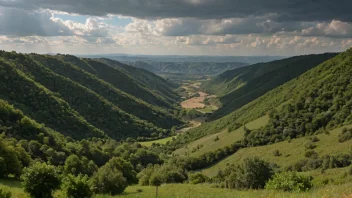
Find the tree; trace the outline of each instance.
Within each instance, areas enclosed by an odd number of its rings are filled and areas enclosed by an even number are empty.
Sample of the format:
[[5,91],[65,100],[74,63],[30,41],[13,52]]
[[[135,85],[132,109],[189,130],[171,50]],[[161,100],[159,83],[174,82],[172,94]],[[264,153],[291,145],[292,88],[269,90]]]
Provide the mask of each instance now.
[[156,188],[156,198],[158,197],[158,188],[163,182],[162,176],[158,173],[153,173],[155,174],[152,174],[149,181],[149,185],[157,187]]
[[0,198],[11,198],[12,194],[8,189],[0,188]]
[[109,193],[113,195],[121,194],[129,184],[133,184],[137,182],[136,173],[133,169],[132,164],[120,158],[114,157],[98,170],[94,175],[91,181],[91,186],[94,192],[99,193]]
[[127,181],[125,177],[123,177],[123,173],[120,170],[116,169],[109,169],[108,167],[104,166],[103,166],[96,172],[91,180],[91,187],[93,191],[93,192],[98,193],[106,194],[107,193],[112,195],[121,194],[126,188],[128,186]]
[[59,188],[61,183],[61,182],[55,167],[51,165],[47,165],[46,163],[43,163],[37,162],[31,166],[27,168],[24,168],[24,172],[21,177],[23,181],[24,188],[25,192],[29,193],[31,197],[36,198],[48,198],[52,197],[53,191]]
[[88,180],[89,180],[89,177],[86,175],[78,175],[77,177],[73,176],[75,175],[69,174],[63,181],[62,189],[68,198],[90,198],[92,195],[93,194],[90,188]]
[[82,173],[82,171],[84,171],[83,165],[81,160],[80,160],[78,156],[73,154],[68,157],[65,162],[64,169],[66,173],[70,173],[76,175],[80,173]]
[[226,179],[229,188],[244,189],[257,189],[264,188],[266,182],[271,178],[272,174],[272,170],[268,163],[258,158],[249,158],[245,159],[243,164],[233,167],[232,166],[229,172],[229,176]]

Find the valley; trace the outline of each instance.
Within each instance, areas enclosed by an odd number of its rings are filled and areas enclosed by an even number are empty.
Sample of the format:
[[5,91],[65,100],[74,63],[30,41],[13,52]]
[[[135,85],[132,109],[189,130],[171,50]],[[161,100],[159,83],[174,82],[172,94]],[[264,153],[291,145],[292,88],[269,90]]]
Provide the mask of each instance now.
[[[300,56],[253,65],[208,63],[204,65],[204,73],[198,75],[194,72],[203,67],[201,63],[172,64],[175,68],[166,63],[150,65],[139,63],[130,65],[106,58],[81,58],[69,55],[50,55],[28,54],[0,51],[0,188],[9,189],[14,197],[30,197],[27,192],[30,184],[36,183],[28,175],[35,174],[50,175],[62,185],[47,192],[46,196],[65,197],[69,186],[84,186],[91,197],[114,197],[107,194],[123,197],[153,197],[157,187],[160,197],[299,197],[339,197],[352,194],[352,83],[350,79],[352,72],[352,49],[340,54],[325,54]],[[295,186],[278,187],[282,178],[290,180]],[[162,69],[162,74],[152,71],[151,67]],[[173,73],[180,70],[189,74]],[[281,174],[292,174],[289,178]],[[110,182],[111,186],[104,186]]]

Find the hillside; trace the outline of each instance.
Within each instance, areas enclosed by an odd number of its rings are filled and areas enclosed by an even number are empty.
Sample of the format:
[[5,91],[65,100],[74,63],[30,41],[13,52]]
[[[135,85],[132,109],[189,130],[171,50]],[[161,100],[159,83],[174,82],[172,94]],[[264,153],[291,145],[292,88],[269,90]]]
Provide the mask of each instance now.
[[222,103],[222,107],[211,116],[210,119],[216,119],[226,115],[241,107],[251,101],[252,101],[278,86],[283,84],[288,81],[297,77],[303,73],[325,61],[337,55],[335,54],[322,54],[320,55],[311,55],[299,56],[267,63],[261,63],[228,71],[225,72],[202,84],[202,87],[206,92],[220,96],[220,102]]
[[142,68],[156,73],[179,73],[186,74],[209,75],[214,75],[219,74],[225,71],[246,66],[249,64],[238,62],[227,62],[223,63],[211,62],[161,62],[147,61],[145,62],[139,61],[135,62],[132,62],[131,65],[138,68]]
[[[143,100],[151,104],[164,107],[165,108],[173,108],[173,103],[180,98],[169,88],[173,88],[176,86],[167,82],[163,79],[156,75],[144,70],[136,69],[133,67],[125,65],[126,70],[120,70],[109,64],[111,62],[115,62],[117,65],[122,63],[106,59],[104,62],[104,59],[95,60],[91,59],[81,59],[77,57],[69,55],[57,55],[58,58],[65,61],[73,64],[107,82],[114,86],[118,89],[135,97]],[[160,86],[160,81],[165,84]],[[155,86],[153,87],[147,86],[151,84]],[[128,69],[136,71],[129,72]]]
[[108,59],[97,59],[102,62],[103,62],[108,65],[117,69],[122,72],[124,72],[128,75],[134,78],[139,85],[147,88],[152,91],[157,93],[168,101],[172,104],[178,101],[179,100],[179,96],[174,92],[171,90],[177,88],[177,85],[170,81],[166,80],[155,74],[144,69],[135,68],[125,64],[120,63],[120,62]]
[[106,136],[116,139],[144,137],[151,138],[153,133],[154,138],[162,136],[167,134],[167,130],[176,125],[181,124],[181,121],[169,114],[164,106],[154,106],[140,99],[130,95],[120,90],[96,76],[85,71],[74,65],[58,59],[52,56],[38,55],[34,54],[26,55],[13,53],[1,52],[1,76],[1,92],[0,97],[24,112],[37,121],[65,135],[78,139]]
[[[191,130],[183,135],[178,136],[176,140],[166,145],[166,149],[174,150],[205,136],[218,133],[226,129],[230,132],[237,128],[241,127],[242,123],[247,123],[268,113],[269,119],[266,125],[259,129],[255,130],[248,130],[241,141],[234,141],[232,145],[210,152],[204,154],[198,158],[198,162],[197,168],[204,168],[244,148],[249,147],[267,145],[280,142],[291,139],[323,133],[326,131],[352,123],[352,118],[351,114],[352,106],[352,82],[350,77],[352,74],[352,49],[351,49],[325,62],[294,79],[280,86],[224,117],[215,121],[206,123],[197,128]],[[275,110],[278,106],[282,106],[279,111]],[[209,161],[209,156],[214,156]],[[202,162],[206,166],[201,167]],[[207,160],[203,162],[204,157]]]

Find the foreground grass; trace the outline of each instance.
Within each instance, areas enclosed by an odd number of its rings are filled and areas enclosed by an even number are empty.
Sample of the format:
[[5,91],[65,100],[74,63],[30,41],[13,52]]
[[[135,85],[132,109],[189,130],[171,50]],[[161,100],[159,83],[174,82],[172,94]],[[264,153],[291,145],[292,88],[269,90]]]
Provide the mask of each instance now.
[[[294,193],[274,191],[258,190],[241,191],[225,189],[215,188],[207,184],[201,185],[179,184],[170,184],[159,186],[159,198],[228,198],[232,198],[234,197],[239,198],[243,197],[264,198],[325,198],[350,198],[352,195],[352,183],[347,183],[349,184],[326,186],[323,188],[319,188],[303,193]],[[117,196],[101,195],[95,195],[94,198],[106,198],[110,197],[133,198],[155,198],[155,187],[135,186],[129,186],[122,195]],[[25,194],[20,186],[20,182],[14,181],[0,181],[0,187],[8,187],[12,192],[12,197],[17,198],[28,198],[27,194]],[[56,198],[63,198],[63,192],[57,191],[54,196]]]
[[[306,150],[304,145],[311,140],[306,137],[301,137],[303,138],[294,139],[290,142],[286,141],[270,145],[240,149],[239,151],[228,157],[211,167],[202,171],[206,175],[211,177],[216,175],[219,170],[224,169],[231,164],[238,163],[249,156],[254,157],[255,156],[270,162],[274,162],[281,167],[286,167],[295,163],[305,158],[304,153],[305,155]],[[329,135],[325,134],[321,134],[317,135],[319,142],[314,143],[316,146],[315,150],[319,156],[328,155],[335,155],[339,153],[345,153],[349,152],[352,147],[352,140],[347,141],[343,143],[338,143],[338,134],[340,134],[343,127],[331,130]],[[274,150],[279,150],[282,156],[274,156]],[[348,125],[347,128],[352,127],[352,125]]]
[[[224,148],[224,147],[232,144],[237,141],[242,139],[244,134],[244,130],[242,126],[240,128],[236,130],[229,133],[227,129],[226,129],[219,133],[207,136],[206,136],[188,144],[188,145],[175,151],[174,153],[176,154],[183,155],[189,154],[189,156],[196,157],[208,152],[213,151],[220,148]],[[269,118],[267,115],[246,124],[246,127],[250,129],[257,129],[263,126],[268,122]],[[193,149],[199,147],[195,152],[192,152]],[[213,140],[217,137],[219,137],[218,138],[217,142]],[[198,146],[203,145],[200,147]]]

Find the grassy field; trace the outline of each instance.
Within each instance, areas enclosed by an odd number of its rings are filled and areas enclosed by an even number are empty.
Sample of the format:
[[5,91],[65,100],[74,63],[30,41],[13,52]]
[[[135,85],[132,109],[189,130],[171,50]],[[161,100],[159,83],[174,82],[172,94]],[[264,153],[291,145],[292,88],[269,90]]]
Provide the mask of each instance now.
[[[210,151],[213,151],[217,149],[222,148],[235,142],[243,138],[244,131],[242,126],[240,128],[236,130],[229,133],[227,129],[219,133],[207,136],[204,137],[193,142],[192,142],[185,147],[179,149],[174,152],[177,154],[184,155],[187,153],[191,156],[198,156]],[[246,127],[250,129],[257,129],[265,125],[268,121],[268,116],[264,116],[260,118],[246,124]],[[197,151],[193,152],[191,151],[195,148],[200,147],[198,146],[203,145],[201,148],[197,149]],[[214,141],[214,140],[217,136],[219,139],[218,141]]]
[[172,140],[175,136],[173,137],[169,137],[157,140],[144,142],[139,142],[141,145],[149,147],[154,143],[165,144],[169,141],[173,141]]
[[[202,171],[205,174],[209,176],[213,176],[217,174],[218,170],[226,168],[227,165],[237,163],[248,157],[252,157],[256,156],[261,158],[270,162],[274,162],[281,167],[286,167],[304,158],[305,148],[305,144],[310,140],[306,137],[294,139],[290,142],[286,141],[270,145],[242,149],[218,163],[211,167]],[[328,154],[347,153],[352,147],[352,140],[347,141],[343,143],[338,143],[338,135],[341,131],[343,127],[330,131],[330,135],[324,134],[317,135],[320,141],[313,144],[317,146],[314,150],[321,156]],[[281,156],[274,156],[273,152],[276,150],[280,150]],[[352,127],[352,125],[350,125],[346,127]]]
[[[159,186],[159,198],[230,198],[236,197],[237,198],[286,198],[350,198],[352,195],[352,183],[333,186],[326,186],[323,188],[317,188],[305,193],[293,193],[261,190],[239,191],[226,189],[214,188],[210,185],[205,184],[203,185],[177,184],[170,184]],[[112,197],[118,198],[155,198],[155,187],[129,186],[122,195]],[[20,182],[10,181],[0,181],[0,187],[8,187],[12,192],[12,197],[17,198],[28,198],[27,194],[23,192],[23,190],[20,186]],[[62,191],[57,191],[54,195],[55,198],[64,198]],[[106,195],[97,195],[93,198],[107,198],[112,196]]]

